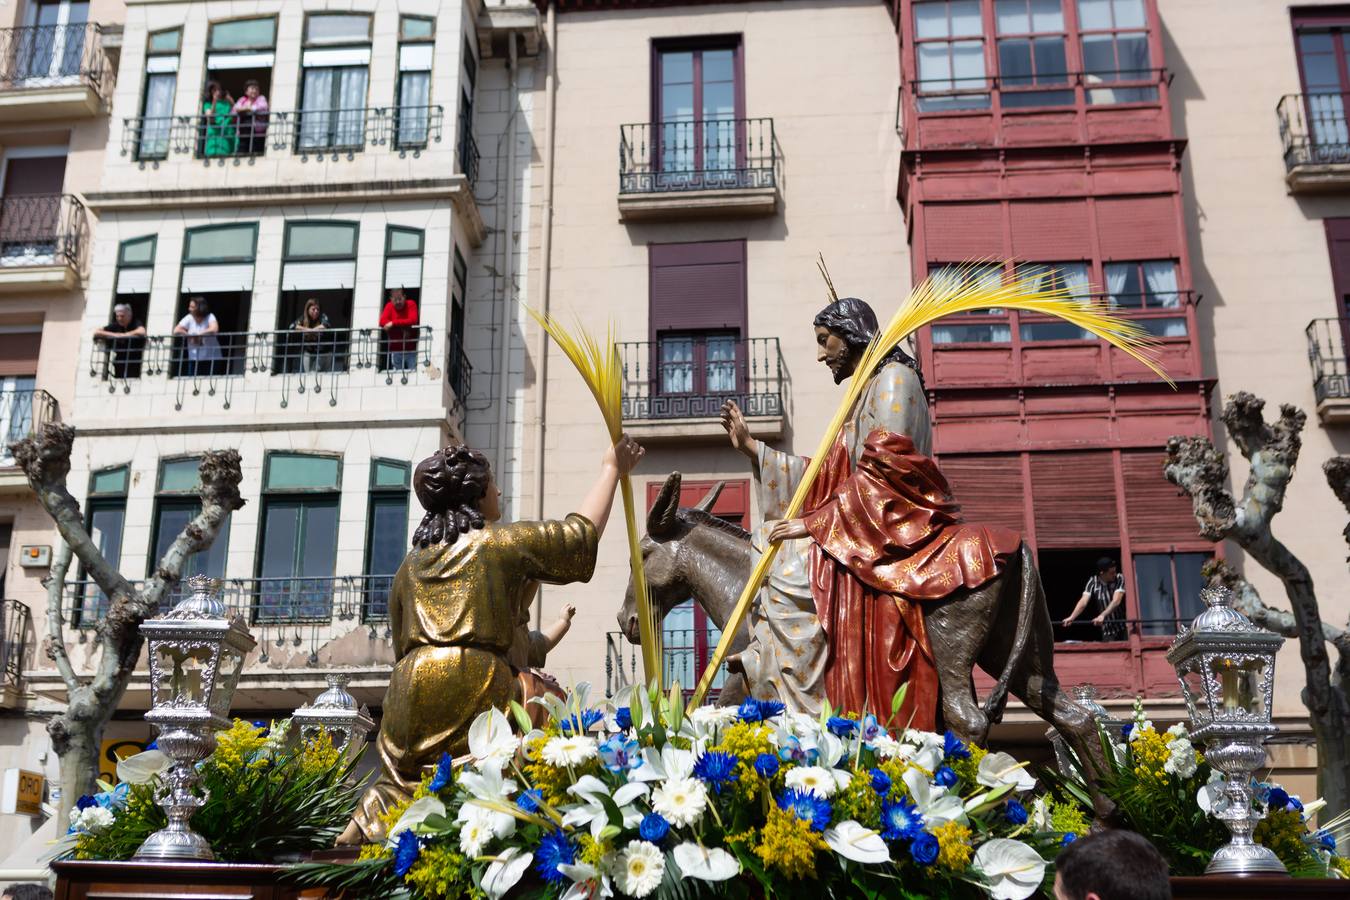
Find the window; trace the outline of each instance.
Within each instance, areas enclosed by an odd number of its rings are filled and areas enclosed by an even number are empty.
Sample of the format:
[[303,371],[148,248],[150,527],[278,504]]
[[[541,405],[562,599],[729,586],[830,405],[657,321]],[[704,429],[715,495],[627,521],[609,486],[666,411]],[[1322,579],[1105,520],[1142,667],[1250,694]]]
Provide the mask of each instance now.
[[401,18],[400,34],[397,120],[395,130],[396,147],[400,149],[423,148],[428,144],[429,131],[431,70],[434,50],[434,20],[405,16]]
[[341,459],[329,456],[291,453],[269,453],[265,461],[262,524],[259,541],[258,578],[255,602],[255,622],[323,622],[331,619],[337,543]]
[[477,63],[471,43],[466,36],[461,51],[463,79],[456,120],[457,134],[457,155],[460,172],[464,173],[471,181],[476,177],[478,158],[478,151],[473,137],[474,103],[476,89]]
[[[272,374],[346,372],[349,367],[352,337],[351,331],[359,225],[353,222],[287,222],[283,247],[283,261],[276,328],[279,333],[275,345]],[[318,334],[299,331],[311,301],[318,304],[318,322],[328,321],[324,331]]]
[[[1064,16],[1059,0],[996,0],[995,8],[1001,96],[999,101],[1005,107],[1073,105],[1075,93],[1069,83]],[[1046,90],[1046,85],[1061,85],[1064,89]]]
[[[1089,280],[1087,263],[1079,262],[1065,263],[1040,263],[1024,266],[1019,270],[1023,275],[1036,278],[1038,289],[1046,290],[1057,289],[1064,290],[1074,296],[1085,297],[1089,294]],[[1022,341],[1095,340],[1091,333],[1063,321],[1021,313],[1019,317],[1019,333]]]
[[[8,445],[26,437],[32,431],[34,422],[34,403],[36,387],[36,375],[6,375],[0,368],[0,466],[11,466],[15,463]],[[40,333],[20,333],[28,342],[35,336],[40,339]],[[35,367],[36,359],[23,361],[18,365]]]
[[1189,623],[1204,609],[1199,592],[1206,585],[1201,573],[1203,565],[1212,559],[1212,552],[1180,552],[1176,553],[1143,553],[1133,555],[1142,635],[1172,636]]
[[745,391],[746,376],[745,309],[745,241],[677,244],[654,244],[650,246],[650,317],[655,346],[653,392],[666,400],[666,415],[710,415],[726,395]]
[[[1180,310],[1181,298],[1178,288],[1177,263],[1171,259],[1135,262],[1107,263],[1104,267],[1106,287],[1112,305],[1121,309],[1142,311],[1159,310]],[[1185,337],[1187,333],[1185,317],[1149,317],[1138,318],[1139,323],[1157,337]]]
[[158,160],[168,157],[181,39],[181,29],[176,28],[152,33],[148,36],[144,91],[142,99],[142,118],[136,144],[138,160]]
[[1343,161],[1350,152],[1350,131],[1347,127],[1345,109],[1345,95],[1350,92],[1350,17],[1334,15],[1334,11],[1324,8],[1294,11],[1297,51],[1314,161]]
[[929,0],[914,4],[914,38],[917,50],[918,108],[920,112],[929,111],[989,108],[989,85],[986,75],[980,0]]
[[372,458],[365,564],[366,588],[363,595],[362,610],[363,621],[387,621],[389,596],[392,580],[407,551],[408,495],[410,466],[407,462]]
[[668,183],[701,187],[717,187],[729,181],[735,187],[735,173],[745,155],[743,127],[738,128],[737,120],[743,118],[743,87],[740,82],[740,39],[734,38],[708,41],[702,46],[692,47],[686,42],[658,47],[656,56],[654,120],[657,126],[659,176]]
[[17,34],[14,48],[16,81],[26,81],[37,86],[68,84],[78,80],[87,67],[85,53],[89,3],[84,0],[37,0],[26,4],[27,14],[24,23],[29,28]]
[[[1005,311],[1000,309],[988,309],[946,319],[931,327],[931,339],[934,344],[975,343],[998,343],[1011,341],[1011,328]],[[1003,268],[1000,264],[979,264],[929,263],[929,277],[938,282],[962,277],[977,283],[996,283],[1004,277]]]
[[[109,312],[109,327],[117,327],[117,307],[124,305],[131,307],[131,315],[125,330],[143,328],[147,317],[157,239],[155,235],[122,241],[119,245],[113,302],[113,307]],[[95,359],[101,366],[101,379],[140,379],[146,340],[144,336],[99,339],[95,346]]]
[[54,152],[43,148],[33,151],[20,147],[12,147],[4,151],[4,177],[0,203],[0,265],[10,266],[71,264],[74,249],[63,209],[62,195],[67,162],[64,147]]
[[301,150],[345,150],[350,153],[364,148],[366,137],[366,103],[370,46],[370,17],[366,15],[344,14],[312,14],[306,18],[303,60],[303,92],[298,145]]
[[[129,478],[128,466],[102,468],[91,473],[89,492],[85,507],[85,526],[94,544],[103,558],[115,568],[119,566],[123,535]],[[77,621],[92,622],[102,618],[109,606],[109,598],[93,583],[82,565],[79,571],[76,602]]]
[[424,232],[419,229],[391,225],[387,227],[386,237],[384,286],[387,291],[396,288],[404,290],[405,296],[419,302],[424,248]]
[[1090,85],[1106,82],[1140,82],[1154,78],[1150,51],[1144,0],[1077,0],[1077,6],[1085,82],[1089,85],[1087,100],[1089,104],[1149,102],[1158,100],[1157,86],[1094,88]]
[[192,300],[204,300],[219,329],[215,335],[204,335],[195,340],[185,335],[175,337],[170,365],[170,377],[211,377],[243,374],[253,281],[253,265],[258,233],[258,223],[237,223],[188,229],[185,235],[177,323],[190,330],[189,311]]
[[231,52],[254,51],[272,49],[275,45],[276,19],[272,17],[264,18],[242,19],[213,23],[210,28],[208,43],[208,52]]
[[[277,23],[274,17],[266,17],[215,22],[211,25],[208,41],[206,82],[198,110],[197,145],[198,157],[219,158],[235,156],[255,157],[264,153],[270,113],[267,98],[270,94]],[[219,98],[212,97],[212,86],[219,86]],[[250,84],[256,85],[256,96],[249,96]]]
[[[153,523],[151,553],[147,560],[147,577],[153,574],[160,560],[184,528],[201,510],[198,470],[200,457],[161,460]],[[218,579],[224,579],[231,518],[227,516],[210,547],[192,554],[183,564],[182,578],[199,574]]]

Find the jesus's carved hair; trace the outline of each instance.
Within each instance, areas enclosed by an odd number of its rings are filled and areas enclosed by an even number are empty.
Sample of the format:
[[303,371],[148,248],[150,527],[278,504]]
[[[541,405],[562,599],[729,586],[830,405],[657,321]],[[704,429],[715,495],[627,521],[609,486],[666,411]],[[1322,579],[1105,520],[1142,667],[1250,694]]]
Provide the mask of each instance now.
[[[836,300],[820,311],[813,321],[813,326],[826,328],[846,343],[856,362],[879,330],[878,318],[869,304],[858,298],[847,297]],[[917,361],[897,345],[881,361],[878,367],[893,361],[899,362],[913,370],[919,378],[921,388],[923,383],[922,373]]]

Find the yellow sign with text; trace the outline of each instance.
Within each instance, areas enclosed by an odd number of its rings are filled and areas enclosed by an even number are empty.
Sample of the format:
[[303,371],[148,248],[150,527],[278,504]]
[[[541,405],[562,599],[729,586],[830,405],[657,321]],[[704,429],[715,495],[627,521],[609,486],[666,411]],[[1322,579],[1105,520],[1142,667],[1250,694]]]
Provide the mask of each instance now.
[[45,777],[41,773],[15,768],[4,770],[3,789],[0,793],[0,812],[30,816],[39,816],[42,812],[42,803],[45,791]]

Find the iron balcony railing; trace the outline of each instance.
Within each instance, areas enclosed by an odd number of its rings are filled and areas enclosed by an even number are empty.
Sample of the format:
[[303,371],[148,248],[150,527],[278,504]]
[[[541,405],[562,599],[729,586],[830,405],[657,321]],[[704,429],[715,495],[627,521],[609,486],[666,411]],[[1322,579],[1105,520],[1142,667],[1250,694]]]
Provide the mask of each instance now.
[[49,25],[0,29],[0,91],[17,91],[84,84],[103,97],[111,79],[111,67],[102,47],[100,26],[92,23]]
[[621,194],[764,188],[776,187],[778,180],[779,155],[772,118],[741,118],[628,124],[620,126],[619,182]]
[[1350,318],[1324,318],[1312,320],[1306,328],[1309,358],[1312,371],[1315,400],[1318,404],[1331,399],[1343,400],[1350,399],[1350,368],[1347,364],[1347,349],[1350,345]]
[[30,609],[25,603],[12,599],[2,599],[0,605],[0,687],[18,690],[21,686],[23,668],[31,619]]
[[[662,632],[664,684],[679,683],[688,697],[701,677],[718,638],[717,632],[711,631],[701,635],[694,629],[666,629]],[[621,631],[606,632],[606,697],[611,697],[621,688],[627,685],[643,683],[644,677],[641,667],[639,646],[631,643]],[[716,702],[727,673],[724,663],[719,669],[710,687],[709,702]]]
[[633,420],[711,418],[719,415],[724,401],[734,399],[748,416],[783,416],[785,376],[778,338],[739,339],[732,336],[695,335],[689,336],[671,335],[654,342],[627,342],[618,344],[624,378],[622,404],[624,419]]
[[90,229],[86,209],[76,196],[65,194],[35,194],[31,195],[13,195],[0,199],[0,268],[18,268],[64,264],[82,272],[90,241]]
[[477,184],[480,162],[480,153],[473,132],[472,127],[466,116],[461,116],[458,125],[457,161],[460,172],[464,174],[471,187]]
[[269,154],[294,154],[306,161],[310,156],[352,159],[369,147],[387,147],[399,151],[400,156],[417,156],[431,143],[443,140],[443,108],[438,105],[375,108],[326,109],[219,116],[203,115],[124,118],[120,153],[142,163],[155,163],[172,157],[189,157],[209,163],[214,160],[223,165],[226,160],[248,160]]
[[0,467],[12,466],[16,463],[8,446],[34,433],[45,423],[59,421],[59,406],[55,398],[46,391],[41,389],[9,390],[0,389]]
[[1313,93],[1284,95],[1278,102],[1276,111],[1279,125],[1286,171],[1291,171],[1299,166],[1343,164],[1350,163],[1350,126],[1347,122],[1347,107],[1350,103],[1350,93],[1338,92],[1317,92]]
[[908,83],[916,96],[916,108],[919,113],[933,113],[988,110],[995,107],[1007,110],[1038,107],[1093,106],[1159,102],[1159,86],[1170,84],[1171,75],[1166,68],[1141,68],[1113,71],[1054,73],[1038,73],[1033,76],[1008,76],[987,75],[916,80]]

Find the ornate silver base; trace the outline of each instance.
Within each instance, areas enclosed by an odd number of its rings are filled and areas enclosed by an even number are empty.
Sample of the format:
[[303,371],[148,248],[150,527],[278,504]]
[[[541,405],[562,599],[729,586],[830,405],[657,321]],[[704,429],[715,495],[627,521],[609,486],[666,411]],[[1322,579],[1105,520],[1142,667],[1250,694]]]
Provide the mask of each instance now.
[[1206,869],[1206,875],[1227,875],[1242,876],[1263,875],[1288,876],[1287,870],[1275,853],[1268,848],[1259,844],[1249,843],[1245,845],[1231,843],[1218,848]]
[[145,840],[134,856],[138,860],[184,860],[213,861],[215,856],[208,842],[201,836],[189,830],[177,830],[171,826],[154,833]]

